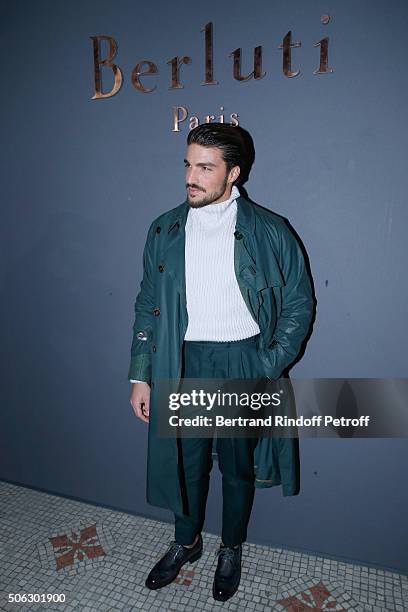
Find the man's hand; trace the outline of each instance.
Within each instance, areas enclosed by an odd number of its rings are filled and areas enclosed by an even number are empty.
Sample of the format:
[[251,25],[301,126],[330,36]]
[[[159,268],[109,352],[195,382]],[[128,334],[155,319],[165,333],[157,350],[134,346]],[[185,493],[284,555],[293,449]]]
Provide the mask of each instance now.
[[132,383],[132,390],[130,399],[130,403],[134,411],[135,415],[143,421],[148,423],[149,421],[150,390],[150,386],[144,382],[138,383]]

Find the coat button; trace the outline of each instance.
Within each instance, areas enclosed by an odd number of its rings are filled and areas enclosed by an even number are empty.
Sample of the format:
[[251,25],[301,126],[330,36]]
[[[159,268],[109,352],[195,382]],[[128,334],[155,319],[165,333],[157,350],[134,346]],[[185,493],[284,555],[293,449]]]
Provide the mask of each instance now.
[[164,265],[160,264],[158,267],[159,272],[161,272],[161,274],[164,270]]
[[153,312],[155,316],[159,316],[160,314],[160,307],[159,309],[158,307],[154,309]]
[[272,348],[278,345],[278,342],[274,339],[273,339],[270,346],[272,347],[270,348]]
[[156,350],[156,345],[153,345],[152,348],[153,352],[156,352],[157,348]]
[[235,238],[238,240],[242,239],[243,237],[242,233],[238,232],[240,231],[235,231],[234,234]]
[[159,234],[161,230],[161,228],[162,227],[158,226],[156,228],[156,233]]

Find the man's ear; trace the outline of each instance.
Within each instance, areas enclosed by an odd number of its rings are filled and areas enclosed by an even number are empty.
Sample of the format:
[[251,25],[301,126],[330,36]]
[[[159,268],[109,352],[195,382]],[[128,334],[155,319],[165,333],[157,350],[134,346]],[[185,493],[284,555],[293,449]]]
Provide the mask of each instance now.
[[230,171],[230,182],[234,182],[238,177],[240,173],[240,167],[238,166],[234,166]]

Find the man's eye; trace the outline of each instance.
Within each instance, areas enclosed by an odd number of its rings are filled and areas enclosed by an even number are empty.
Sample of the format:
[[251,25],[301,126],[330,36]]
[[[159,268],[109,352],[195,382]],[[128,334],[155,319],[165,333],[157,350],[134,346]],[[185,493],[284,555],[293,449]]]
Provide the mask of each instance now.
[[202,168],[205,170],[210,170],[210,168],[205,166]]

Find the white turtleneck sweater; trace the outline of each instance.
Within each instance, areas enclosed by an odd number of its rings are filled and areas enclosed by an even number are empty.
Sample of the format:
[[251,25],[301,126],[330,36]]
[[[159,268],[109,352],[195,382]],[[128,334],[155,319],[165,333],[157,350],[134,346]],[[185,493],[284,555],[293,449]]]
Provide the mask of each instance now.
[[185,246],[186,295],[188,318],[188,325],[184,340],[229,341],[243,339],[259,333],[259,327],[252,317],[244,301],[236,279],[234,268],[234,234],[237,215],[237,205],[236,198],[240,195],[237,187],[233,185],[230,198],[222,202],[209,204],[203,207],[189,209],[185,229],[186,235]]
[[[229,200],[197,208],[189,207],[185,229],[185,253],[186,297],[188,317],[188,324],[184,340],[230,341],[243,339],[255,335],[261,331],[252,317],[244,301],[236,279],[234,268],[234,234],[237,215],[237,205],[236,198],[240,195],[237,187],[233,186]],[[141,382],[132,379],[131,382]]]

